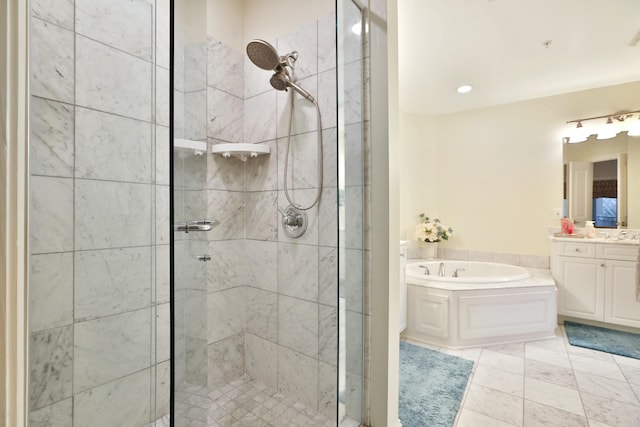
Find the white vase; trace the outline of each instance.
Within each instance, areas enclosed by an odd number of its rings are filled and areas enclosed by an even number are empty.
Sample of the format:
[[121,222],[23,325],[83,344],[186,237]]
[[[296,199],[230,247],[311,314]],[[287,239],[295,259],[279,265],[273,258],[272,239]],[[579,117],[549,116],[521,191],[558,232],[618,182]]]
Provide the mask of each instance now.
[[436,243],[427,243],[425,242],[422,248],[423,259],[432,260],[436,258],[438,254],[437,251],[438,244]]

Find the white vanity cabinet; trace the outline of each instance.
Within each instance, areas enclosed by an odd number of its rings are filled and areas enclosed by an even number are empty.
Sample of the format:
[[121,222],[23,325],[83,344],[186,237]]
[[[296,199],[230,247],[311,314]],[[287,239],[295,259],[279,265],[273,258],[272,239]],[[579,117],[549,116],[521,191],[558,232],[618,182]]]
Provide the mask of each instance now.
[[551,264],[552,274],[558,285],[558,315],[586,319],[640,328],[640,302],[636,302],[634,279],[639,246],[630,244],[602,243],[554,241]]

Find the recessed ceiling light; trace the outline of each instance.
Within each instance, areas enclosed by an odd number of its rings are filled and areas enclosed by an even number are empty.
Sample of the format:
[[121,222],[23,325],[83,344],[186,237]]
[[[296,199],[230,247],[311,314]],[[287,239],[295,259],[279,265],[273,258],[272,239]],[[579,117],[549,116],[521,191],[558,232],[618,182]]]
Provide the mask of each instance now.
[[462,85],[458,87],[457,90],[458,93],[467,93],[471,91],[472,90],[472,86],[470,85]]

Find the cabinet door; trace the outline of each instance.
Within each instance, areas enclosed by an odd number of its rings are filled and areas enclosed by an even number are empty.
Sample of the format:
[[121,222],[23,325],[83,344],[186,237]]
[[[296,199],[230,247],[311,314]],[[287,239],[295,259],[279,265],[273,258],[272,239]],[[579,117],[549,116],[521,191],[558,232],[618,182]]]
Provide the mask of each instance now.
[[606,260],[605,313],[605,321],[617,324],[635,327],[640,327],[640,302],[636,302],[634,281],[635,277],[635,262],[625,261],[616,261]]
[[604,286],[605,274],[604,261],[592,259],[569,257],[559,257],[559,266],[561,283],[559,283],[559,301],[558,314],[574,317],[604,321]]

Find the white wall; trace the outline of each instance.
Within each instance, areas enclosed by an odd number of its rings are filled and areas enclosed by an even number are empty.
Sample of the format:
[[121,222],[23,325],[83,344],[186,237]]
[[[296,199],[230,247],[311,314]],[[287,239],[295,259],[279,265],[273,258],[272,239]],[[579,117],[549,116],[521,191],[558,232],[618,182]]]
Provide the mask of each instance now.
[[237,0],[207,0],[207,35],[239,51],[244,51],[244,7],[245,1]]
[[[427,201],[433,198],[433,185],[437,186],[437,199],[435,212],[425,212],[436,216],[455,229],[450,242],[442,243],[446,247],[493,252],[538,255],[549,255],[549,245],[546,235],[548,226],[556,226],[558,222],[553,216],[553,209],[562,207],[562,137],[566,129],[565,121],[638,108],[637,101],[640,97],[640,82],[637,82],[458,113],[431,118],[435,121],[436,134],[431,153],[437,153],[437,160],[430,164],[437,169],[437,181],[427,184],[412,178],[426,176],[422,162],[409,162],[402,167],[405,171],[401,185],[407,189],[402,193],[401,205],[406,208],[401,226],[416,223],[415,217],[419,212],[408,211],[415,199],[425,202],[424,211],[428,209]],[[423,122],[419,119],[403,121],[401,145],[404,153],[425,149],[420,147]],[[630,171],[629,181],[638,177],[638,171]]]

